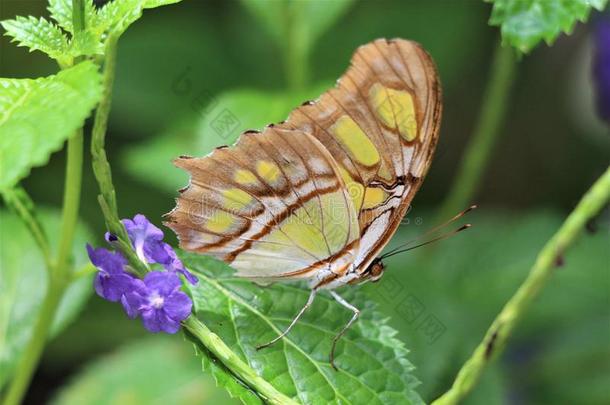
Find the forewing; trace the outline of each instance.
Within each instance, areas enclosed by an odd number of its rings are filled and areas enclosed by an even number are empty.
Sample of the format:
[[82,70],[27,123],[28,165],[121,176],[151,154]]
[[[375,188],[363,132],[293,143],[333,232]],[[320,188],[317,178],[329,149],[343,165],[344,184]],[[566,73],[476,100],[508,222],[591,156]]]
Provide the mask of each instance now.
[[339,79],[336,87],[326,92],[317,101],[307,102],[292,112],[287,120],[280,125],[284,128],[299,130],[313,135],[327,148],[335,159],[358,214],[361,238],[359,252],[354,265],[362,272],[387,243],[395,231],[426,174],[437,142],[441,112],[441,95],[437,72],[432,60],[419,44],[401,39],[388,40],[380,39],[359,48],[353,56],[348,71]]
[[189,186],[182,190],[175,209],[168,215],[167,225],[177,233],[182,249],[214,256],[230,264],[239,271],[236,275],[254,279],[269,280],[284,278],[308,278],[319,277],[329,271],[346,271],[355,258],[358,247],[359,231],[356,211],[340,176],[338,167],[325,147],[312,136],[297,130],[288,130],[269,126],[262,133],[250,131],[243,134],[235,146],[219,148],[208,156],[201,158],[182,157],[176,160],[176,165],[188,171],[191,177]]

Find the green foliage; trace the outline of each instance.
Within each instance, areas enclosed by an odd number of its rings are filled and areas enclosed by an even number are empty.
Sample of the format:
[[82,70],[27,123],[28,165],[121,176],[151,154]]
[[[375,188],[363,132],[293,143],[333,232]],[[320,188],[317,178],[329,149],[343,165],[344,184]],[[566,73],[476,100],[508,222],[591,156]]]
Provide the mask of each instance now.
[[[52,18],[65,30],[70,33],[74,33],[72,15],[72,0],[49,0],[49,4],[48,9]],[[96,26],[98,22],[96,16],[96,9],[92,0],[84,0],[85,14],[85,26],[88,27]]]
[[[35,242],[19,218],[5,210],[0,210],[0,241],[2,248],[0,259],[0,327],[0,382],[7,382],[17,361],[32,333],[35,320],[47,287],[47,274],[43,257],[35,247]],[[63,299],[53,325],[51,333],[56,334],[67,326],[82,307],[92,291],[90,277],[83,277],[71,285]],[[84,247],[87,240],[91,240],[91,234],[83,227],[78,227],[73,249],[74,262],[77,267],[88,262]],[[47,234],[56,235],[60,227],[60,218],[57,212],[42,211],[40,217]]]
[[210,379],[202,377],[200,364],[192,355],[188,345],[178,339],[162,335],[137,340],[104,357],[85,367],[68,386],[62,389],[52,403],[58,405],[79,403],[86,399],[87,403],[93,405],[129,403],[138,404],[179,404],[232,403],[224,392],[215,389],[214,384]]
[[[423,383],[419,390],[426,401],[436,398],[453,378],[459,366],[470,354],[485,332],[491,321],[525,277],[541,247],[561,223],[561,215],[543,211],[510,215],[502,212],[487,213],[483,207],[469,215],[468,221],[474,225],[472,229],[436,245],[393,257],[387,261],[387,270],[379,283],[366,285],[365,290],[371,298],[379,303],[383,312],[390,316],[391,322],[400,332],[400,337],[409,342],[412,360]],[[475,390],[468,403],[502,403],[507,391],[525,386],[564,387],[563,393],[573,396],[576,389],[584,391],[589,384],[593,391],[599,382],[597,378],[579,378],[577,385],[569,383],[576,377],[568,369],[578,361],[579,369],[599,370],[594,374],[610,376],[607,360],[610,350],[602,342],[610,333],[608,327],[595,327],[602,317],[609,315],[607,305],[610,271],[608,267],[607,229],[600,229],[596,235],[585,235],[579,244],[567,253],[564,266],[558,268],[522,325],[517,328],[514,341],[501,361],[488,374],[502,373],[506,378],[503,386],[489,380]],[[435,215],[415,209],[408,215],[409,225],[402,226],[393,239],[392,245],[411,239],[435,224],[427,222]],[[441,327],[440,333],[428,333],[423,326],[425,320],[434,318]],[[571,329],[579,338],[579,344],[572,346]],[[539,364],[554,364],[554,367],[540,369]],[[559,353],[566,354],[564,363],[557,359]],[[599,339],[593,330],[598,330],[604,338]],[[548,402],[540,392],[540,403]]]
[[12,20],[6,20],[1,22],[2,27],[6,30],[5,35],[13,38],[12,42],[17,42],[17,46],[27,47],[30,51],[39,50],[62,63],[69,63],[66,57],[69,52],[68,38],[59,27],[43,18],[37,19],[31,16],[27,17],[21,17],[19,16]]
[[[20,46],[28,47],[31,51],[40,50],[59,62],[60,66],[70,66],[76,57],[103,54],[104,43],[109,34],[120,35],[134,22],[140,18],[144,9],[158,7],[164,5],[176,3],[182,0],[115,0],[104,5],[101,9],[97,9],[91,0],[85,0],[85,30],[74,33],[72,18],[72,0],[49,0],[48,9],[52,18],[56,21],[58,26],[43,18],[25,17],[19,16],[12,20],[6,20],[0,23],[6,31],[5,35],[10,36]],[[65,32],[72,34],[69,39]]]
[[396,331],[387,325],[387,318],[376,310],[375,305],[353,290],[347,291],[346,298],[356,304],[362,311],[361,317],[338,344],[336,362],[341,371],[334,371],[329,364],[329,355],[332,339],[353,314],[322,293],[288,336],[269,348],[257,351],[256,346],[272,339],[285,328],[305,302],[309,293],[308,289],[286,284],[262,288],[246,280],[232,277],[230,267],[199,255],[184,255],[185,264],[201,279],[197,286],[190,288],[198,318],[217,334],[260,375],[285,394],[306,403],[395,404],[422,403],[414,388],[418,383],[412,374],[413,367],[406,357],[407,351],[402,343],[395,338]]
[[286,35],[291,29],[295,29],[298,45],[307,51],[312,48],[316,40],[340,18],[349,8],[354,0],[335,0],[330,2],[321,0],[303,1],[279,1],[253,0],[242,0],[242,4],[258,19],[261,26],[268,31],[277,43],[281,46],[295,46],[294,39]]
[[607,0],[486,0],[494,3],[489,24],[501,27],[503,42],[512,46],[524,53],[531,51],[542,39],[550,46],[562,32],[570,34],[577,21],[586,22],[592,7],[600,11],[607,5]]
[[0,86],[4,89],[0,98],[0,190],[12,187],[21,179],[26,176],[31,168],[46,163],[51,153],[59,149],[65,141],[81,126],[101,97],[100,75],[95,65],[90,62],[84,62],[78,65],[52,76],[36,79],[0,79]]
[[[132,148],[123,157],[123,164],[132,175],[173,194],[177,188],[187,183],[188,177],[184,171],[173,167],[170,162],[177,157],[188,153],[193,156],[204,156],[218,146],[234,143],[242,132],[248,129],[262,129],[266,124],[278,122],[286,118],[290,111],[308,99],[318,96],[331,85],[319,85],[306,92],[284,93],[275,93],[252,90],[237,90],[227,92],[217,97],[213,97],[209,103],[198,107],[201,118],[196,124],[183,123],[152,140]],[[160,163],[168,165],[163,177],[158,175],[157,170]]]
[[118,35],[122,34],[130,25],[141,17],[144,9],[157,7],[165,5],[177,3],[182,0],[114,0],[101,8],[97,14],[99,20],[97,25],[94,29],[98,31],[108,31]]

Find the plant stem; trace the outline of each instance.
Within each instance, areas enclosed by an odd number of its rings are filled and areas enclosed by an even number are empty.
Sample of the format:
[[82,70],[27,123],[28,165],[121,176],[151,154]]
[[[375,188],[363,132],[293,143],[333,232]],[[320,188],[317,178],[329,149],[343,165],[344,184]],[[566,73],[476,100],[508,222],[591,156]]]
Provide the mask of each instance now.
[[52,258],[47,236],[43,228],[36,215],[34,203],[25,190],[21,187],[14,187],[16,188],[4,190],[2,193],[3,198],[8,207],[12,209],[21,219],[27,227],[38,246],[44,258],[46,268],[50,269],[52,265]]
[[439,211],[438,220],[443,221],[469,206],[484,173],[484,169],[488,161],[501,126],[507,109],[510,90],[515,74],[516,62],[514,52],[510,47],[504,47],[498,42],[494,56],[491,74],[482,102],[479,118],[475,126],[474,134],[467,147],[462,159],[456,178],[450,191]]
[[84,0],[72,0],[72,14],[73,32],[79,32],[85,30],[85,13]]
[[[91,152],[93,157],[93,170],[100,188],[101,194],[98,199],[109,231],[115,234],[118,239],[118,246],[136,272],[141,276],[150,270],[135,255],[124,227],[119,218],[115,191],[112,180],[111,169],[105,151],[105,137],[109,113],[111,106],[112,87],[114,82],[118,36],[111,35],[107,40],[105,54],[104,76],[103,80],[104,92],[96,112],[92,134]],[[201,342],[203,346],[217,357],[230,371],[272,404],[297,404],[295,402],[278,391],[273,386],[256,374],[254,370],[234,353],[218,336],[213,333],[195,317],[191,315],[182,325]]]
[[593,185],[570,214],[556,233],[546,244],[539,253],[535,262],[527,278],[507,303],[489,328],[483,340],[462,367],[457,376],[450,390],[432,403],[436,405],[445,405],[456,404],[466,396],[474,387],[488,362],[502,351],[510,334],[527,309],[551,275],[559,260],[561,260],[566,250],[575,240],[587,223],[591,219],[610,201],[610,166],[606,171]]
[[234,374],[261,396],[269,403],[279,405],[297,404],[297,403],[277,390],[268,382],[256,374],[254,370],[238,356],[215,334],[194,316],[191,316],[183,322],[183,326],[194,336],[211,352]]
[[16,367],[14,376],[3,405],[15,405],[20,403],[31,380],[32,376],[39,361],[58,307],[64,292],[69,282],[71,267],[69,260],[73,239],[78,218],[82,172],[83,137],[81,128],[73,137],[68,140],[68,152],[64,193],[63,210],[58,255],[56,260],[51,263],[47,270],[48,284],[46,294],[37,317],[36,324],[31,337],[23,351],[23,355]]
[[283,51],[285,72],[288,86],[291,91],[300,91],[305,87],[308,77],[307,66],[308,68],[308,57],[307,28],[303,22],[303,18],[298,15],[302,12],[303,3],[298,2],[288,2],[284,5],[285,9],[285,17],[283,21],[284,33],[284,47]]
[[[17,405],[21,402],[39,362],[59,305],[69,282],[71,267],[69,260],[79,212],[82,172],[83,150],[83,132],[80,128],[68,141],[66,171],[63,200],[62,217],[58,253],[55,262],[47,262],[47,271],[48,282],[46,294],[41,306],[32,335],[24,349],[23,354],[16,366],[14,375],[3,403],[7,405]],[[84,4],[83,0],[74,0],[72,14],[75,32],[84,29],[85,25]]]
[[103,93],[102,98],[96,110],[92,132],[91,149],[93,170],[101,192],[98,198],[108,230],[118,237],[117,245],[130,263],[134,271],[140,276],[145,275],[148,270],[147,265],[140,261],[133,250],[126,231],[119,217],[115,191],[112,179],[111,168],[105,150],[105,139],[109,114],[111,109],[112,92],[115,75],[117,45],[119,36],[111,33],[106,41],[105,52],[105,58],[103,76]]
[[69,258],[73,243],[74,235],[78,219],[80,200],[82,173],[83,151],[83,132],[81,127],[73,137],[68,140],[66,173],[63,202],[62,217],[59,246],[57,258],[54,268],[55,277],[62,278],[66,277],[69,266]]
[[5,405],[16,405],[20,404],[30,382],[34,371],[39,361],[45,345],[48,334],[54,320],[56,311],[61,301],[66,285],[62,282],[54,282],[51,274],[47,274],[49,282],[46,295],[43,302],[30,340],[24,350],[15,369],[16,370],[9,389],[3,403]]

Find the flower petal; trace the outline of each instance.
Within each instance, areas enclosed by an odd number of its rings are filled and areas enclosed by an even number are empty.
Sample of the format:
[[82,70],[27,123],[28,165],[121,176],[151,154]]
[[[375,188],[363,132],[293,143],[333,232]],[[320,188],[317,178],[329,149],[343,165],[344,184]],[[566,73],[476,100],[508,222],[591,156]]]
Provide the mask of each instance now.
[[126,291],[121,298],[121,302],[128,316],[133,319],[137,317],[143,310],[147,309],[148,300],[146,296],[146,289],[143,282],[139,279],[135,279],[131,285],[132,289],[130,291]]
[[156,292],[165,299],[167,297],[175,291],[180,288],[181,284],[180,278],[174,273],[157,271],[152,271],[147,274],[144,279],[144,282],[149,292],[149,293]]
[[141,311],[142,320],[145,328],[151,332],[156,333],[161,331],[162,329],[161,321],[158,316],[158,311],[151,308]]
[[92,263],[99,269],[111,274],[120,274],[124,272],[123,267],[127,264],[127,260],[118,252],[111,252],[110,250],[103,248],[94,249],[91,245],[87,244],[87,252]]
[[94,286],[97,294],[108,301],[115,302],[120,300],[123,294],[131,290],[135,280],[134,277],[127,273],[117,274],[110,274],[98,272],[94,282]]
[[187,318],[191,313],[193,303],[188,295],[181,291],[177,291],[167,297],[164,304],[163,309],[167,315],[169,317],[176,321],[181,321]]
[[602,15],[595,27],[595,46],[594,73],[597,86],[597,104],[598,112],[602,119],[610,123],[610,19],[606,16]]
[[172,334],[177,333],[180,328],[180,322],[171,318],[166,314],[164,310],[158,310],[157,315],[159,322],[161,330],[167,333]]
[[188,282],[194,285],[198,283],[198,278],[191,273],[186,269],[181,261],[177,256],[173,248],[168,244],[164,242],[164,249],[167,254],[168,260],[165,262],[158,262],[162,263],[167,271],[180,273],[186,278]]

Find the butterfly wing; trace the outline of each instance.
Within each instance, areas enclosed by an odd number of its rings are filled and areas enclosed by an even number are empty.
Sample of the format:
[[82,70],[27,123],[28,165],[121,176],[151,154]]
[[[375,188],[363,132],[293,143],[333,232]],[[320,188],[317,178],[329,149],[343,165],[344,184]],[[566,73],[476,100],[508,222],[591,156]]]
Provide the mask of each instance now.
[[321,142],[335,159],[358,214],[361,240],[359,252],[354,264],[361,273],[384,247],[394,233],[428,170],[437,141],[441,114],[441,95],[437,72],[431,57],[417,43],[400,39],[388,40],[380,39],[360,47],[353,56],[348,70],[338,81],[337,86],[323,94],[318,100],[306,103],[294,110],[281,126],[288,129],[298,130],[311,134]]
[[330,273],[344,274],[355,260],[359,242],[359,229],[356,211],[334,160],[326,149],[316,138],[301,131],[276,128],[269,126],[261,133],[249,131],[242,135],[235,146],[219,148],[206,157],[200,158],[181,157],[174,163],[189,172],[191,177],[189,186],[182,190],[175,209],[168,215],[167,225],[176,232],[184,249],[214,256],[228,263],[238,271],[237,275],[265,282],[288,277],[322,279]]

